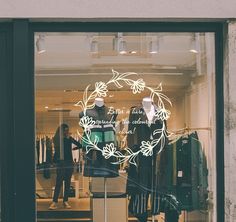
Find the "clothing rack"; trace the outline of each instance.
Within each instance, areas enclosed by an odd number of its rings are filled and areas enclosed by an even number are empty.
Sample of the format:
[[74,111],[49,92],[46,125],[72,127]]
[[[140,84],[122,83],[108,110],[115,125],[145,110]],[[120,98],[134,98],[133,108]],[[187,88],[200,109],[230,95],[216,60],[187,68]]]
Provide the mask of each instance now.
[[181,133],[180,134],[184,131],[185,132],[186,131],[190,132],[188,131],[204,130],[208,131],[212,131],[212,128],[210,127],[184,127],[184,128],[172,131],[170,131],[177,134]]
[[[55,133],[56,132],[52,133],[44,133],[38,132],[40,133],[36,133],[36,138],[39,138],[48,137],[52,139],[54,137]],[[79,137],[80,136],[76,133],[72,133],[71,136],[75,138],[75,137]]]

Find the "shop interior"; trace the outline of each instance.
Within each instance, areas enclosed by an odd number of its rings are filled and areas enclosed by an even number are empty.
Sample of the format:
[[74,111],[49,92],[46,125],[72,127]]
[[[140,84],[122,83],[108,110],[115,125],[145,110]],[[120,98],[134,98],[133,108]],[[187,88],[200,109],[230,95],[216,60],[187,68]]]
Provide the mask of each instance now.
[[[126,191],[127,185],[127,170],[128,163],[117,164],[119,176],[113,178],[95,177],[84,176],[84,165],[86,153],[84,149],[72,150],[74,164],[70,187],[69,198],[70,209],[65,209],[62,204],[63,190],[65,188],[63,184],[59,197],[58,207],[54,210],[49,209],[55,189],[56,174],[57,168],[53,161],[54,149],[53,138],[58,127],[62,123],[66,123],[73,138],[81,142],[83,130],[80,124],[80,114],[83,110],[78,104],[84,97],[85,91],[88,86],[88,94],[94,91],[96,82],[107,82],[112,78],[114,71],[120,74],[129,72],[136,73],[129,77],[133,80],[142,79],[145,85],[153,89],[159,87],[162,93],[169,98],[171,104],[164,100],[165,108],[171,112],[170,116],[166,122],[168,132],[173,134],[170,139],[188,138],[192,133],[196,133],[202,154],[205,158],[207,171],[205,188],[207,195],[204,200],[203,207],[181,208],[178,222],[215,222],[216,193],[215,144],[215,70],[214,33],[136,33],[132,32],[108,33],[54,33],[49,33],[35,33],[35,122],[36,126],[35,145],[36,189],[37,221],[77,221],[116,222],[141,221],[129,211],[129,198]],[[106,96],[102,96],[106,107],[117,111],[117,115],[115,123],[116,137],[119,149],[123,150],[127,147],[128,123],[131,107],[142,106],[142,99],[150,96],[149,90],[142,90],[135,93],[128,83],[122,82],[122,88],[112,83],[108,86]],[[154,216],[150,211],[151,205],[150,200],[147,207],[148,211],[148,221],[168,222],[164,212]],[[183,175],[182,170],[177,170],[176,177],[180,179]],[[194,165],[193,158],[189,157],[190,166]],[[194,183],[194,178],[193,174],[189,180]],[[104,194],[100,197],[95,195],[99,193]],[[202,176],[198,170],[198,177]],[[195,194],[191,194],[192,201]],[[154,99],[154,104],[159,102]],[[93,103],[93,98],[89,104]]]

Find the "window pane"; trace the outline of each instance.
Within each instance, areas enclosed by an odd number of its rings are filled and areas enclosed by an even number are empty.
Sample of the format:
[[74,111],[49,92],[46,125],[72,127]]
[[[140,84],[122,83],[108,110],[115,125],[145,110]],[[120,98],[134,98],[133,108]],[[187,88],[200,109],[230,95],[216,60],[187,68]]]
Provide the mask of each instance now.
[[209,222],[216,221],[216,195],[215,138],[215,70],[214,33],[208,33],[94,33],[53,33],[35,33],[35,66],[36,96],[35,100],[36,120],[36,140],[35,144],[37,217],[39,222],[46,219],[77,219],[95,221],[123,222],[137,218],[142,222],[148,219],[188,222],[194,221]]

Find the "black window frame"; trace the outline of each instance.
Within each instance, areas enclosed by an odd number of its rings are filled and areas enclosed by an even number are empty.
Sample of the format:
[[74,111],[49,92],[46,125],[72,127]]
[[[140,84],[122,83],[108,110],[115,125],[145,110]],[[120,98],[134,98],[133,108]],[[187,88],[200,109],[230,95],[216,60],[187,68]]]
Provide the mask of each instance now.
[[[8,152],[1,150],[1,154],[5,155],[9,161],[3,161],[2,172],[9,172],[10,175],[2,178],[6,183],[4,187],[11,185],[8,190],[9,194],[3,196],[2,201],[4,205],[2,214],[6,215],[5,222],[36,221],[35,186],[35,149],[31,148],[35,146],[35,125],[34,68],[34,33],[37,32],[213,32],[215,35],[215,68],[216,72],[215,81],[216,109],[216,164],[217,206],[216,210],[218,222],[224,222],[224,148],[224,115],[223,73],[223,34],[226,23],[222,22],[160,22],[148,21],[127,22],[123,21],[101,22],[33,22],[27,19],[14,19],[8,29],[10,31],[10,59],[9,64],[12,64],[12,70],[9,70],[10,76],[5,76],[10,87],[8,100],[4,95],[0,95],[1,99],[5,97],[4,104],[9,109],[2,109],[2,116],[12,117],[1,126],[2,129],[7,129],[9,142],[6,144],[5,148]],[[8,214],[9,209],[12,209],[13,215]],[[11,154],[13,158],[10,160]],[[10,184],[14,182],[14,186]]]

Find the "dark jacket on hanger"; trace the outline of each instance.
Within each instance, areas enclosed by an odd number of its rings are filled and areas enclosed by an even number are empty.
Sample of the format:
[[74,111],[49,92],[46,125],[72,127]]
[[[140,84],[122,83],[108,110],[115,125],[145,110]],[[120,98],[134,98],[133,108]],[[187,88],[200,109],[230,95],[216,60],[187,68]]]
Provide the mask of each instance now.
[[208,169],[207,171],[206,159],[196,132],[189,135],[183,136],[175,142],[168,145],[163,151],[160,155],[160,160],[158,169],[158,189],[161,193],[169,195],[174,195],[179,203],[179,208],[182,210],[188,210],[188,211],[200,209],[206,209],[207,191],[207,185],[208,187],[207,179]]
[[[95,123],[91,128],[90,140],[94,142],[96,137],[99,140],[97,146],[101,149],[107,145],[113,143],[117,149],[116,133],[115,130],[115,122],[117,115],[116,113],[109,113],[109,109],[105,106],[100,107],[96,106],[92,109],[86,110],[86,114],[83,112],[80,113],[80,119],[85,115],[92,118],[95,122]],[[105,158],[100,151],[95,150],[91,150],[86,154],[85,159],[84,172],[84,176],[93,177],[114,177],[118,176],[118,165],[112,164],[112,162],[116,162],[118,160],[113,157],[106,159]],[[88,143],[82,142],[84,150],[86,150]],[[84,135],[85,139],[86,137],[85,133]]]

